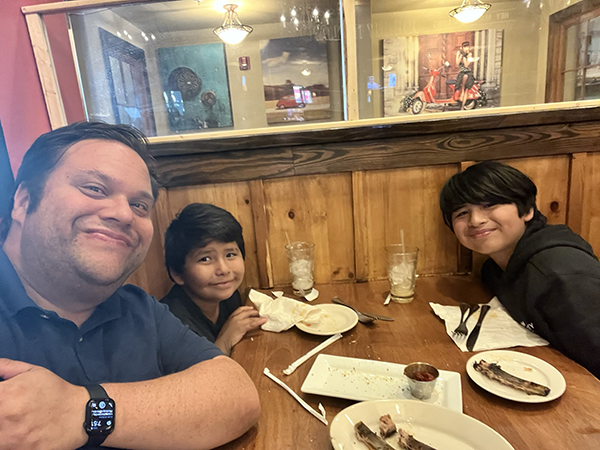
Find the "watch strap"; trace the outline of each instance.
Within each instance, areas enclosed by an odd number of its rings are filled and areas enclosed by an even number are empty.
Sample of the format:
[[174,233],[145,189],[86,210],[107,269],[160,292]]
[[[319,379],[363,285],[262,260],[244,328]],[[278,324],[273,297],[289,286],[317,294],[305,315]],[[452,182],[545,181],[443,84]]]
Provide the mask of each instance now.
[[[90,399],[108,399],[109,397],[105,389],[101,385],[97,384],[98,385],[86,385],[85,387],[90,395]],[[100,447],[105,440],[108,435],[88,435],[88,442],[81,448],[89,448]]]
[[87,390],[89,394],[91,399],[96,398],[109,398],[108,394],[102,386],[98,384],[94,385],[86,385],[85,387]]

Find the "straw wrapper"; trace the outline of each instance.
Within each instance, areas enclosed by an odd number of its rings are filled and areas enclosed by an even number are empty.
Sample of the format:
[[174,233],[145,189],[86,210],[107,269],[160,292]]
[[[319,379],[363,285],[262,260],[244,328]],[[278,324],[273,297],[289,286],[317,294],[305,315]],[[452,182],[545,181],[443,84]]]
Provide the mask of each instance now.
[[302,399],[290,388],[283,382],[273,375],[268,368],[264,368],[264,374],[275,382],[283,388],[295,399],[311,414],[323,423],[323,424],[328,425],[328,421],[326,419],[326,413],[324,408],[320,402],[318,406],[320,413],[315,410]]
[[321,351],[342,337],[342,333],[337,333],[326,340],[311,350],[303,356],[291,364],[290,364],[288,368],[282,371],[286,375],[290,375],[302,364],[317,353]]

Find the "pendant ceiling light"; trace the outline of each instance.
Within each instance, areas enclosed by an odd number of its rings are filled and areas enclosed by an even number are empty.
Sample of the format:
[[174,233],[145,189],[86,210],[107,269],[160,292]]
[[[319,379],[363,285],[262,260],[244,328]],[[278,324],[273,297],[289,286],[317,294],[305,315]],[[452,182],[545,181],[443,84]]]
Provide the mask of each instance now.
[[492,5],[488,3],[483,3],[479,0],[463,0],[462,4],[461,6],[450,11],[449,14],[452,17],[464,23],[468,23],[473,22],[479,19]]
[[227,11],[222,25],[214,29],[213,33],[226,43],[229,44],[234,45],[239,43],[247,37],[253,30],[251,26],[245,25],[240,22],[238,15],[235,10],[238,6],[234,4],[227,4],[223,6]]

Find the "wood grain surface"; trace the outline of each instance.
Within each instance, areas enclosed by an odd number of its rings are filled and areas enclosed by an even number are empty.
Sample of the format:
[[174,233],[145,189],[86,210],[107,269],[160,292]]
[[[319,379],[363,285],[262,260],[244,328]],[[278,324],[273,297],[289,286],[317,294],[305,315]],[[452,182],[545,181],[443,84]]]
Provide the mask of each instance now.
[[[470,303],[487,302],[490,298],[478,282],[469,276],[419,278],[417,283],[415,300],[411,304],[383,306],[383,298],[388,287],[387,282],[349,283],[317,286],[321,294],[317,302],[328,302],[333,295],[338,295],[349,303],[366,311],[393,316],[394,322],[377,321],[372,325],[359,324],[322,353],[405,364],[415,361],[429,362],[440,369],[459,372],[461,376],[464,413],[488,425],[507,439],[516,450],[600,449],[600,381],[586,370],[550,347],[517,348],[511,349],[538,357],[553,365],[566,378],[567,388],[563,396],[549,403],[535,404],[518,403],[498,397],[480,388],[469,379],[464,366],[473,353],[461,352],[446,334],[443,322],[433,314],[428,302],[455,305],[462,300]],[[220,449],[276,450],[321,450],[330,448],[329,428],[310,415],[286,392],[262,373],[266,366],[312,406],[323,403],[330,423],[338,412],[356,402],[341,399],[301,393],[300,388],[316,357],[310,359],[289,376],[282,375],[282,370],[326,338],[303,333],[295,327],[282,333],[259,331],[236,346],[232,357],[244,367],[257,386],[262,404],[262,415],[257,426],[240,438]],[[480,448],[486,448],[483,441]]]
[[[335,134],[336,138],[333,142],[254,149],[248,148],[240,150],[190,154],[183,156],[161,156],[157,158],[157,170],[167,187],[189,185],[248,180],[259,178],[276,178],[295,175],[305,175],[437,165],[489,159],[501,159],[568,154],[583,150],[590,152],[600,151],[600,128],[597,121],[536,126],[515,126],[511,128],[471,130],[429,134],[423,123],[421,135],[397,136],[386,128],[372,127],[378,131],[376,135],[365,130],[361,140],[355,140],[355,130],[323,130],[322,134]],[[195,144],[202,148],[214,144],[200,141]]]
[[315,264],[314,277],[317,282],[346,281],[354,279],[354,230],[352,210],[352,190],[350,174],[333,174],[328,176],[297,177],[280,180],[268,180],[264,182],[265,201],[268,217],[270,234],[268,238],[269,251],[272,263],[273,277],[275,286],[290,284],[291,280],[285,248],[288,237],[292,241],[307,241],[315,243]]

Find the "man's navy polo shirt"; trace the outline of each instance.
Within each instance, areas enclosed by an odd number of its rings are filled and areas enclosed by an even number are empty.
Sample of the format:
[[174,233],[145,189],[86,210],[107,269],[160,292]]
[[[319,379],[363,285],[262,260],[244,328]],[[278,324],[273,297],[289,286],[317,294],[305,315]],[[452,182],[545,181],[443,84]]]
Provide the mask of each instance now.
[[109,298],[97,307],[93,314],[78,328],[73,322],[61,318],[54,312],[41,309],[28,296],[7,255],[0,249],[0,357],[22,361],[47,368],[70,383],[80,385],[110,382],[130,382],[152,379],[184,370],[199,362],[221,355],[221,351],[213,344],[192,332],[170,313],[167,306],[162,304],[139,288],[132,285],[121,287]]

